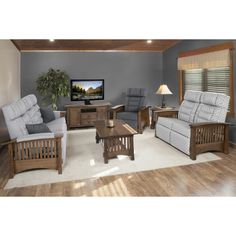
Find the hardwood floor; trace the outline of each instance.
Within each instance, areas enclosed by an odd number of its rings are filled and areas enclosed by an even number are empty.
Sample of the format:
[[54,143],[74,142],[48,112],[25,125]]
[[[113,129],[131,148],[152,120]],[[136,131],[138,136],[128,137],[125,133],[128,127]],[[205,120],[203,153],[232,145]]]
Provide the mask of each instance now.
[[7,181],[8,163],[6,157],[6,151],[2,151],[0,154],[0,196],[236,196],[236,149],[230,149],[230,154],[226,155],[222,153],[216,153],[222,158],[220,160],[185,166],[161,169],[121,175],[89,179],[81,181],[72,181],[60,183],[47,184],[4,190],[3,187]]

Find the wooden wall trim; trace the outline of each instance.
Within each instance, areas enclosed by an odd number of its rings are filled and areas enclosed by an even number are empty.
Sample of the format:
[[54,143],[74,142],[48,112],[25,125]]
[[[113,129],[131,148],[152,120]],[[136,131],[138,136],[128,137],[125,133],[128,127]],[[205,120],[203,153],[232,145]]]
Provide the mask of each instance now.
[[179,58],[181,57],[185,57],[190,56],[197,55],[201,54],[206,53],[217,51],[223,50],[226,49],[230,49],[230,50],[234,49],[234,45],[233,42],[228,42],[220,44],[219,44],[207,47],[197,49],[189,51],[181,52],[179,54]]
[[229,83],[231,84],[229,84],[230,90],[230,114],[229,114],[232,118],[234,115],[234,51],[232,50],[230,50],[230,79]]
[[10,40],[18,50],[19,52],[20,50],[20,49],[18,45],[13,41],[15,40]]

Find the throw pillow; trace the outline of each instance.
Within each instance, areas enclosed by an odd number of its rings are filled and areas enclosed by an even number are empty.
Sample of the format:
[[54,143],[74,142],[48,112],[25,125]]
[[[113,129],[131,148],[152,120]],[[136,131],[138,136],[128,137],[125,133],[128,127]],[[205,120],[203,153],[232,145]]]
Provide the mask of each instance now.
[[29,134],[44,133],[51,133],[50,129],[49,129],[45,123],[41,123],[39,124],[26,124],[26,128]]
[[43,107],[45,108],[40,108],[40,110],[42,117],[44,123],[47,123],[53,120],[55,120],[55,116],[53,111],[51,107]]

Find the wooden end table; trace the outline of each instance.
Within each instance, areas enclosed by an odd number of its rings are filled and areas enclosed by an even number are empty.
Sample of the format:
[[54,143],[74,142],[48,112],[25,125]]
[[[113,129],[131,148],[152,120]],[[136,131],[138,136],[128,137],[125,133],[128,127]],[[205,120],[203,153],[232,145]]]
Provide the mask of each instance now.
[[105,120],[99,120],[94,122],[94,125],[96,129],[96,143],[98,143],[102,141],[104,145],[104,150],[103,155],[104,159],[104,163],[107,164],[109,159],[112,159],[117,157],[117,155],[125,155],[130,156],[130,160],[134,160],[134,145],[133,138],[134,134],[138,133],[131,127],[128,124],[121,120],[114,120],[114,126],[113,128],[107,127],[107,121]]
[[155,126],[158,116],[158,112],[173,110],[176,108],[174,107],[169,107],[163,108],[156,106],[154,107],[152,107],[151,110],[151,123],[150,128],[153,129],[155,128]]

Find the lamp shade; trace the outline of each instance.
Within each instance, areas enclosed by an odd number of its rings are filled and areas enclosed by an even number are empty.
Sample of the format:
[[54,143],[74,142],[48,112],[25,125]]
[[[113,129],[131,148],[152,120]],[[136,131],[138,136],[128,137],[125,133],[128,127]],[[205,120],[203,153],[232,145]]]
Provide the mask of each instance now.
[[172,93],[167,86],[168,85],[163,84],[161,85],[160,86],[156,92],[156,94],[162,94],[163,95],[168,94],[172,94]]

